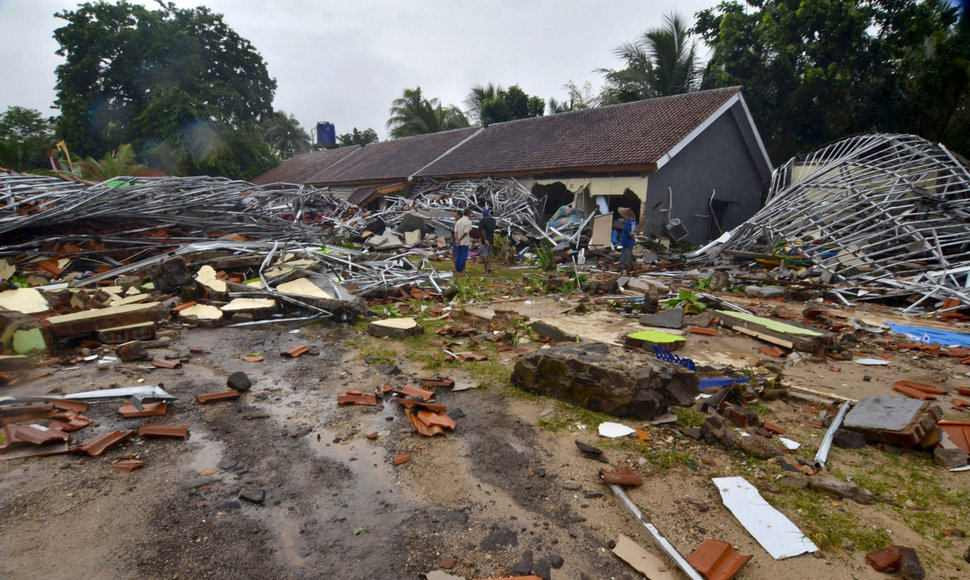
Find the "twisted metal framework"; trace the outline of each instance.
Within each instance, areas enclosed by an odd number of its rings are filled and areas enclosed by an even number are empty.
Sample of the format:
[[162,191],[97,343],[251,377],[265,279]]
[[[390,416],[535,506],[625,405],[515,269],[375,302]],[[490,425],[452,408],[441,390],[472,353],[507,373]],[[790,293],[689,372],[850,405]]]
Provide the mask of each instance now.
[[833,279],[865,287],[880,286],[882,295],[923,293],[923,300],[952,296],[970,304],[970,172],[945,148],[914,135],[876,134],[849,138],[793,160],[775,170],[765,207],[729,234],[730,239],[719,251],[766,251],[803,258],[822,269]]

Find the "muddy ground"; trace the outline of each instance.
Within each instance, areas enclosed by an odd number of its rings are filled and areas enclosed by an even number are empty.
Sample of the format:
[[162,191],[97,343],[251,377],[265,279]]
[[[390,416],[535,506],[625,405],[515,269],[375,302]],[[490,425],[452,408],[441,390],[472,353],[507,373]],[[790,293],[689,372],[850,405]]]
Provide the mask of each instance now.
[[[115,402],[94,404],[85,414],[96,422],[75,435],[80,441],[109,428],[135,429],[144,422],[190,425],[191,440],[131,439],[96,458],[74,455],[0,461],[0,578],[272,578],[413,579],[438,568],[468,579],[534,574],[553,579],[637,578],[641,576],[609,551],[622,533],[659,555],[648,534],[597,476],[604,464],[581,457],[574,440],[600,445],[614,467],[627,466],[644,475],[644,484],[629,491],[630,497],[684,556],[709,538],[722,538],[753,557],[737,578],[883,578],[864,562],[866,535],[836,537],[817,554],[773,561],[722,505],[710,477],[743,474],[810,535],[825,539],[852,517],[852,525],[917,549],[931,578],[966,578],[970,567],[961,557],[969,544],[968,475],[935,468],[925,452],[835,449],[830,462],[836,475],[863,477],[874,486],[901,469],[914,484],[940,490],[948,505],[927,505],[888,484],[877,490],[882,501],[865,506],[821,496],[798,503],[772,482],[780,472],[774,464],[693,441],[679,427],[642,425],[651,435],[646,445],[602,441],[580,411],[551,399],[531,397],[475,373],[475,363],[447,364],[439,372],[479,388],[437,394],[459,426],[445,437],[425,438],[413,433],[400,406],[388,398],[376,407],[337,406],[337,394],[349,389],[368,391],[384,383],[402,387],[434,374],[412,359],[402,343],[365,336],[361,326],[280,324],[274,327],[180,329],[172,346],[151,354],[184,361],[179,369],[155,369],[143,363],[121,363],[99,371],[93,362],[44,369],[30,382],[1,390],[3,395],[46,395],[122,386],[160,384],[179,399],[165,418],[121,419]],[[877,369],[808,361],[786,371],[801,387],[856,397],[887,390],[896,375],[960,385],[966,368],[953,361],[906,353]],[[811,458],[825,431],[810,423],[826,405],[803,399],[762,403],[758,409],[805,446],[800,456]],[[727,357],[751,369],[766,364],[757,341],[720,332],[718,337],[693,340],[683,355]],[[237,400],[198,405],[194,395],[224,389],[227,375],[241,369],[253,380],[253,389]],[[145,467],[126,475],[110,470],[112,463],[131,456],[145,460]],[[279,356],[282,351],[305,343],[312,351],[295,359]],[[510,371],[515,354],[489,353]],[[413,460],[395,467],[392,459],[406,451]],[[248,353],[264,354],[262,363],[242,362]]]

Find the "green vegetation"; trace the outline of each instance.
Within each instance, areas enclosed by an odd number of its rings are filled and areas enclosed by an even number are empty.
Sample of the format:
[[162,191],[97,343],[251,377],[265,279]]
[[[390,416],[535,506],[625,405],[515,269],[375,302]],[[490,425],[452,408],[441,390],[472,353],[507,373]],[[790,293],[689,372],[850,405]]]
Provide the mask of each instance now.
[[206,174],[246,179],[263,172],[277,163],[270,146],[254,134],[258,121],[271,115],[276,83],[268,74],[265,62],[253,46],[227,26],[220,15],[202,7],[182,10],[169,3],[154,11],[138,4],[90,2],[54,15],[67,23],[53,32],[65,62],[57,67],[57,134],[65,137],[71,150],[82,156],[100,157],[130,142],[144,163],[173,175]]
[[824,552],[834,552],[860,550],[869,551],[885,547],[893,543],[890,531],[886,529],[866,526],[861,523],[858,516],[839,502],[819,492],[807,488],[803,489],[786,489],[784,494],[768,495],[768,499],[790,517],[815,544]]

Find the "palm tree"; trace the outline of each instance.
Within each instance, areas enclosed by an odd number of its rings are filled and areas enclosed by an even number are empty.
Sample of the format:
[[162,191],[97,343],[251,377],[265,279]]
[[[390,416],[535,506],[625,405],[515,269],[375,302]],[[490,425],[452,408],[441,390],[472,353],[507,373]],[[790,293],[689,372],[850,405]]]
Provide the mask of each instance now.
[[139,176],[147,167],[138,163],[137,156],[131,144],[122,144],[119,149],[99,160],[89,157],[82,161],[78,161],[74,164],[81,168],[81,177],[86,180],[100,182],[114,177],[125,176]]
[[309,151],[311,147],[311,137],[301,126],[295,117],[282,111],[276,111],[271,115],[265,118],[256,126],[256,134],[267,143],[277,156],[284,158]]
[[468,120],[460,109],[456,106],[443,107],[437,99],[425,99],[422,95],[420,85],[414,89],[405,89],[402,96],[394,100],[389,111],[391,116],[387,122],[391,138],[400,138],[417,135],[432,133],[469,126]]
[[606,85],[603,92],[603,100],[607,103],[625,102],[688,92],[699,89],[702,71],[699,63],[696,41],[690,39],[689,30],[683,18],[676,14],[665,15],[665,26],[648,30],[637,41],[625,44],[615,49],[614,54],[627,64],[625,69],[599,69],[605,75]]
[[468,116],[477,124],[481,124],[481,116],[483,105],[486,100],[493,100],[498,98],[503,89],[500,85],[495,85],[489,83],[485,85],[474,85],[464,103],[468,106]]

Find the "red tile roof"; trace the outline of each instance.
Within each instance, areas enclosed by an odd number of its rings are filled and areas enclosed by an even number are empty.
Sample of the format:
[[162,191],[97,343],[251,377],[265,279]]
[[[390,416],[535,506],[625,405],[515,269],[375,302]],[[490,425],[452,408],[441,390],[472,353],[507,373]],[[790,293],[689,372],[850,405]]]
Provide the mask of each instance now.
[[340,162],[323,169],[304,182],[318,185],[399,181],[407,178],[427,165],[480,129],[473,127],[370,144],[360,149]]
[[484,129],[475,127],[381,142],[361,147],[345,147],[295,157],[255,179],[253,183],[264,184],[278,181],[319,185],[379,185],[403,181],[410,177],[467,177],[523,175],[575,171],[595,172],[653,170],[661,159],[741,92],[740,87],[730,87],[490,125]]
[[300,184],[307,183],[308,178],[339,161],[349,154],[358,149],[358,146],[348,146],[334,149],[327,149],[293,157],[283,162],[274,168],[254,178],[252,182],[258,185],[264,185],[278,182]]
[[497,176],[574,170],[607,171],[613,169],[652,170],[661,158],[731,99],[740,92],[740,88],[734,87],[666,97],[491,125],[455,151],[418,173],[424,177]]

